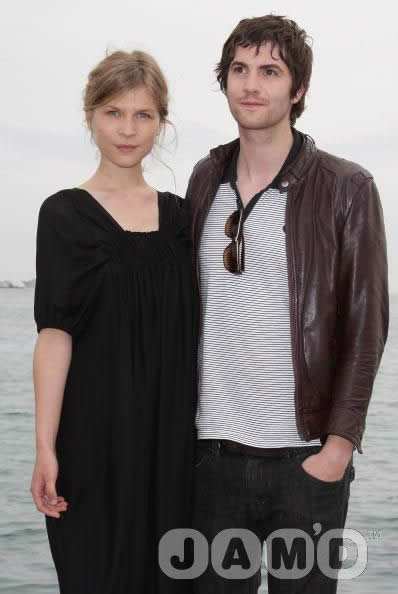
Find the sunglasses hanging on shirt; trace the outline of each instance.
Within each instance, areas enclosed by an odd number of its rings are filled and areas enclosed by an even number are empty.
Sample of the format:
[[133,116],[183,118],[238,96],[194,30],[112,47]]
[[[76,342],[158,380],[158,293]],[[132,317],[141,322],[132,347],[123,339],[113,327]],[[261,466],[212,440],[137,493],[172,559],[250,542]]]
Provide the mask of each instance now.
[[230,272],[236,274],[241,274],[244,270],[244,247],[243,224],[243,208],[240,208],[232,213],[228,218],[225,225],[225,235],[233,241],[225,248],[223,256],[224,267]]

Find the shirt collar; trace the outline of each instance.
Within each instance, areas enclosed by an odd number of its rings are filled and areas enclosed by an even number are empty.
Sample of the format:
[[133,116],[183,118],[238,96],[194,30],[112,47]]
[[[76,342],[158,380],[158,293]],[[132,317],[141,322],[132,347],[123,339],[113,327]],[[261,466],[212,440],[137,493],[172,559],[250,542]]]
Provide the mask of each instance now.
[[[293,138],[293,143],[285,161],[280,170],[271,183],[266,187],[271,188],[278,188],[283,174],[286,168],[294,161],[301,149],[303,142],[303,134],[295,129],[294,127],[291,127]],[[236,186],[237,174],[237,165],[240,149],[240,144],[238,141],[237,145],[225,167],[221,182],[222,184],[230,182],[232,186]]]

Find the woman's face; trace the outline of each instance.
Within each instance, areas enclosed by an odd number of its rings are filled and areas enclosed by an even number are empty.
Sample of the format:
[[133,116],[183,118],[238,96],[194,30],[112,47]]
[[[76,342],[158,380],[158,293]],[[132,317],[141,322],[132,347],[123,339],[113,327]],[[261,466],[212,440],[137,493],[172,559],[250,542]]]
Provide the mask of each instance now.
[[157,136],[161,130],[162,122],[155,102],[151,94],[146,87],[142,85],[110,99],[93,111],[89,123],[95,142],[101,153],[102,158],[105,158],[119,167],[133,167],[141,162],[143,158],[151,152]]

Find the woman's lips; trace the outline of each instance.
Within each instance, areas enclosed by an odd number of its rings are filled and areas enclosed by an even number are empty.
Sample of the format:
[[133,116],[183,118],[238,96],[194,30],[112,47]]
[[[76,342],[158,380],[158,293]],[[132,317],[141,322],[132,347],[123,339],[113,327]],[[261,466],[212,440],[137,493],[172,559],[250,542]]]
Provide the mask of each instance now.
[[136,146],[128,145],[117,145],[117,147],[121,152],[126,153],[133,152],[137,148]]

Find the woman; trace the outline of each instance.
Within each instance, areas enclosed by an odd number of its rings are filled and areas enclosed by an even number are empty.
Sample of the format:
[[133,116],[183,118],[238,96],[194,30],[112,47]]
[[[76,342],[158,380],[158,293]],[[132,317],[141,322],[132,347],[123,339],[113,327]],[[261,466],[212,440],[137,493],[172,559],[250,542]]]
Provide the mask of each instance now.
[[31,489],[37,507],[45,516],[48,536],[62,594],[108,594],[188,592],[189,583],[165,577],[157,561],[159,539],[170,529],[190,527],[191,479],[195,438],[194,419],[196,400],[196,347],[199,299],[192,261],[189,221],[184,200],[167,192],[157,192],[143,178],[142,159],[149,154],[168,121],[167,85],[157,63],[146,53],[135,51],[130,54],[118,51],[104,58],[90,74],[84,95],[84,108],[89,128],[100,152],[100,164],[92,177],[78,187],[62,190],[47,198],[40,208],[37,235],[37,275],[35,295],[35,318],[39,334],[34,355],[37,454]]

